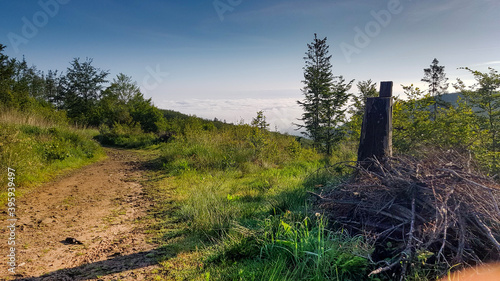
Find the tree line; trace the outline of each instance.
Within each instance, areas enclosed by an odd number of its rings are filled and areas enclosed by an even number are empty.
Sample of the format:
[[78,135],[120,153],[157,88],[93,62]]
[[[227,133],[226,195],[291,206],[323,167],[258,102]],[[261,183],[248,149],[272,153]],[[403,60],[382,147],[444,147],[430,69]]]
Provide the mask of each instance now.
[[[482,72],[465,67],[461,68],[471,73],[477,82],[468,88],[459,78],[453,86],[459,94],[457,102],[446,103],[442,98],[450,86],[443,66],[439,65],[439,61],[434,59],[429,68],[425,68],[422,81],[428,83],[428,90],[424,91],[411,85],[402,87],[407,99],[395,98],[393,113],[393,144],[396,152],[415,154],[431,147],[452,148],[471,152],[487,171],[493,175],[500,171],[500,73],[491,67],[488,72]],[[320,39],[315,33],[314,38],[308,46],[305,54],[303,100],[297,101],[304,111],[300,119],[301,123],[296,125],[298,129],[305,129],[303,133],[312,140],[315,148],[329,156],[343,142],[358,143],[367,98],[378,96],[377,85],[372,80],[360,81],[356,84],[358,93],[349,93],[355,80],[346,81],[343,76],[333,74],[327,38]]]
[[66,119],[72,123],[84,126],[104,126],[113,127],[117,125],[139,126],[143,132],[159,133],[166,129],[166,121],[161,111],[153,105],[152,100],[145,98],[132,78],[122,73],[109,81],[109,71],[103,70],[94,66],[91,58],[84,59],[74,58],[65,72],[55,71],[41,72],[34,66],[29,66],[25,59],[21,60],[10,58],[3,53],[5,46],[0,44],[0,108],[13,108],[23,111],[29,110],[47,112],[47,116],[55,112],[64,114],[57,114],[58,118]]

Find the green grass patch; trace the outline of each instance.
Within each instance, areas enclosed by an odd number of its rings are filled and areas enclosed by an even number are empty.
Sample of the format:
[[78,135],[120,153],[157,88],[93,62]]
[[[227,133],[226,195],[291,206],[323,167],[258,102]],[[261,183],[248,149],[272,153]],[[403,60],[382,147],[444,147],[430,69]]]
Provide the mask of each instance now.
[[[4,115],[3,120],[0,124],[0,169],[5,172],[0,178],[0,186],[7,186],[7,168],[9,167],[15,170],[16,197],[21,196],[31,188],[48,181],[66,170],[77,168],[96,161],[106,155],[98,143],[91,139],[99,132],[92,129],[79,129],[66,125],[52,123],[50,124],[45,121],[36,122],[30,119],[26,122],[11,122],[16,116],[8,118]],[[0,197],[0,203],[4,204],[7,199],[7,190],[3,188]]]
[[[293,137],[265,131],[244,125],[217,129],[192,128],[188,126],[183,134],[179,134],[169,141],[144,152],[151,155],[160,154],[157,160],[149,161],[156,171],[152,172],[148,194],[157,202],[153,216],[159,220],[154,229],[156,240],[165,250],[157,278],[199,280],[359,280],[359,276],[366,275],[368,261],[365,257],[371,249],[360,236],[351,237],[347,232],[326,230],[327,223],[322,216],[316,217],[308,211],[307,190],[337,181],[345,175],[345,171],[334,172],[321,169],[328,161],[310,149],[302,147]],[[338,154],[338,159],[351,160],[349,151]]]

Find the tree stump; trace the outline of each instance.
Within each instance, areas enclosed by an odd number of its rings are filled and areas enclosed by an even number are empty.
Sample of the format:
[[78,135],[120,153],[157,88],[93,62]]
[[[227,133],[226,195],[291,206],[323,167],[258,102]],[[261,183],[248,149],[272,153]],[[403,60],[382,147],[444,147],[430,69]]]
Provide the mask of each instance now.
[[379,97],[367,98],[365,112],[363,120],[359,147],[358,152],[358,161],[361,166],[366,167],[371,166],[370,159],[376,159],[381,162],[384,162],[386,158],[392,156],[392,106],[393,104],[392,91],[393,81],[381,82],[380,89],[380,93]]

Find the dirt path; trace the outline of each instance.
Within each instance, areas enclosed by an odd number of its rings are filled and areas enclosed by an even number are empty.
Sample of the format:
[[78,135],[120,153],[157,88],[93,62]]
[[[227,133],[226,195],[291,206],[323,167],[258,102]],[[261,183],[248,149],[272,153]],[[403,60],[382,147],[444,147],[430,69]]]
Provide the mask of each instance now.
[[[155,245],[147,243],[143,219],[150,205],[144,195],[139,181],[143,175],[140,166],[139,156],[133,152],[107,148],[108,159],[75,171],[26,195],[18,201],[18,220],[16,233],[17,267],[15,277],[7,275],[7,259],[3,257],[0,266],[0,280],[145,280],[147,275],[155,266]],[[0,243],[0,251],[4,257],[8,250],[6,241],[8,233],[6,227],[1,227],[0,236],[5,243]],[[6,217],[1,220],[6,222]]]

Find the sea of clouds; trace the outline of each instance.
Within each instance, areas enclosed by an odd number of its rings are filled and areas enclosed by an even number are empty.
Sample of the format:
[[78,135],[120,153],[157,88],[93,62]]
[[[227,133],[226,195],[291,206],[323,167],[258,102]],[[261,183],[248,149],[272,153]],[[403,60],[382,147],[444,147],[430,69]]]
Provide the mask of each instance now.
[[302,108],[298,105],[296,98],[243,98],[241,99],[197,99],[175,100],[163,100],[161,103],[156,105],[160,108],[174,110],[182,113],[213,120],[214,118],[229,123],[237,124],[241,122],[248,124],[252,121],[252,118],[256,117],[258,111],[263,110],[266,117],[266,121],[270,124],[270,130],[295,135],[300,135],[300,131],[296,131],[297,127],[293,123],[300,123],[297,118],[301,118],[303,112]]

